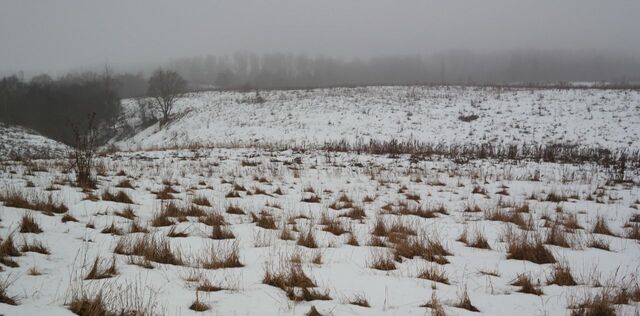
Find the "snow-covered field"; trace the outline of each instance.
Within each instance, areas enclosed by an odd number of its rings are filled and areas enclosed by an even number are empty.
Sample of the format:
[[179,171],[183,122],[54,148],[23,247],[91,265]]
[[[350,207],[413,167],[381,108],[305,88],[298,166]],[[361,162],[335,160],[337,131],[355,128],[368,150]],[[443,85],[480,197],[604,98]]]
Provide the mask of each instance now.
[[[470,87],[365,87],[283,91],[261,91],[260,96],[265,99],[265,103],[251,103],[256,93],[222,92],[208,92],[192,94],[178,101],[175,110],[177,119],[162,129],[156,124],[130,138],[114,143],[124,149],[168,148],[187,144],[258,143],[280,143],[309,145],[338,140],[358,141],[400,139],[415,139],[425,142],[457,144],[480,143],[537,143],[560,142],[614,148],[627,147],[640,148],[640,92],[590,89],[561,90],[517,89]],[[124,100],[127,122],[133,130],[140,124],[136,101]],[[479,119],[465,123],[457,118],[461,116],[477,115]]]
[[[375,155],[307,150],[276,150],[254,145],[279,143],[315,146],[331,140],[363,141],[413,138],[425,142],[460,144],[491,142],[518,143],[568,142],[612,148],[640,149],[640,96],[638,91],[581,90],[538,90],[455,87],[426,88],[374,87],[366,88],[260,92],[266,103],[247,102],[255,93],[215,92],[193,94],[178,102],[175,119],[165,127],[140,128],[140,118],[133,101],[126,100],[124,117],[133,135],[112,143],[127,151],[103,153],[96,160],[96,188],[78,188],[69,161],[61,159],[14,161],[0,159],[0,315],[289,315],[514,315],[640,315],[640,171],[628,165],[623,181],[604,166],[514,161],[472,160],[463,164],[445,159],[424,160],[406,155]],[[479,118],[466,123],[457,118],[474,114]],[[232,144],[244,146],[199,147],[191,145]]]
[[[639,221],[640,192],[634,184],[606,185],[608,175],[597,167],[531,163],[507,164],[484,161],[461,165],[446,161],[409,163],[408,157],[391,158],[366,155],[286,152],[268,153],[253,149],[142,152],[118,154],[99,159],[97,189],[85,193],[72,185],[74,179],[62,161],[39,161],[33,165],[2,164],[1,245],[3,298],[13,298],[18,305],[0,304],[0,313],[8,315],[70,315],[69,304],[80,296],[90,300],[100,294],[110,310],[129,309],[171,315],[197,315],[189,308],[196,299],[216,315],[304,315],[313,305],[323,315],[424,315],[435,310],[423,306],[435,299],[447,315],[476,314],[457,306],[466,291],[471,304],[486,315],[511,315],[515,309],[524,315],[560,315],[603,292],[610,297],[623,297],[615,307],[619,313],[633,315],[639,311],[638,275],[640,266]],[[527,276],[534,285],[521,294],[522,286],[513,285],[519,276]],[[554,279],[554,271],[567,268],[574,280]],[[528,233],[526,243],[540,248],[513,250]],[[23,198],[36,206],[9,206]],[[16,246],[15,254],[7,250],[12,242]],[[147,241],[136,249],[135,241]]]
[[59,156],[67,151],[68,147],[58,142],[43,136],[31,130],[17,126],[6,126],[0,122],[0,160],[7,159],[13,159],[16,157],[30,156],[37,157],[50,157]]

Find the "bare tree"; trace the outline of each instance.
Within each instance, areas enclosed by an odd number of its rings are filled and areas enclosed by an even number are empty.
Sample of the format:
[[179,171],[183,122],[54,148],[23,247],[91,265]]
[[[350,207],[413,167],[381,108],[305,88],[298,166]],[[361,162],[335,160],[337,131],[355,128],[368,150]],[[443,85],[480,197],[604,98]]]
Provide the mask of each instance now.
[[161,125],[169,121],[175,101],[185,92],[186,86],[186,82],[177,72],[169,70],[160,69],[155,70],[149,80],[148,95],[154,99],[154,106],[160,110],[162,114]]
[[75,140],[74,145],[74,149],[71,157],[73,166],[76,172],[76,179],[77,185],[83,188],[95,188],[95,183],[91,175],[94,164],[94,157],[95,157],[98,145],[98,134],[96,126],[95,113],[92,113],[88,115],[86,127],[82,128],[76,123],[72,123],[71,125]]

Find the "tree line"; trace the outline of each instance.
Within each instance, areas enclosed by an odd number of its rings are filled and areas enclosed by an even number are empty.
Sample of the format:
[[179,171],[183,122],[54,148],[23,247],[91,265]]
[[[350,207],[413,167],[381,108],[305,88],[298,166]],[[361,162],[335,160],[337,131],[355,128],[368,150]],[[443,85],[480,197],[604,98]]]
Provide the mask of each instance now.
[[120,99],[132,97],[148,97],[151,110],[158,113],[158,119],[161,123],[165,123],[170,119],[174,102],[186,89],[186,81],[174,71],[158,69],[147,79],[141,74],[122,74],[114,75],[107,66],[103,73],[89,72],[68,74],[55,79],[45,74],[36,76],[27,81],[15,75],[0,78],[0,122],[28,127],[48,137],[69,145],[75,146],[78,141],[79,127],[86,125],[87,121],[91,121],[92,129],[98,129],[96,143],[103,143],[116,133],[113,126],[121,110]]
[[636,57],[605,55],[590,52],[516,51],[487,54],[475,53],[467,51],[452,51],[430,56],[392,56],[350,60],[328,57],[286,53],[272,53],[268,54],[240,53],[218,56],[213,55],[176,59],[169,62],[169,68],[174,69],[190,82],[204,87],[213,86],[220,88],[307,88],[341,86],[374,85],[439,84],[500,84],[518,82],[523,83],[585,81],[595,82],[604,81],[612,83],[635,82],[640,81],[640,59]]

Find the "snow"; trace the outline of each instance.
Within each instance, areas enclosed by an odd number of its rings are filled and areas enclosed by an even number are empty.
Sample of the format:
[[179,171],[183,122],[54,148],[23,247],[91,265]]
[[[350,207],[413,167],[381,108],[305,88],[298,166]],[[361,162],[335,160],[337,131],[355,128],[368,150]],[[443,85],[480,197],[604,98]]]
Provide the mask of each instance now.
[[0,160],[26,156],[37,157],[53,157],[61,154],[67,151],[68,147],[65,145],[41,135],[36,132],[20,126],[10,126],[0,123]]
[[[122,149],[134,149],[168,148],[193,144],[266,144],[270,143],[308,145],[344,139],[352,142],[369,140],[414,139],[425,142],[456,144],[483,143],[546,143],[550,142],[573,143],[610,148],[640,148],[640,127],[637,123],[640,112],[640,92],[629,90],[568,89],[564,90],[519,89],[447,86],[443,87],[373,87],[259,92],[266,102],[257,104],[249,102],[256,93],[222,92],[206,92],[191,94],[175,103],[175,120],[162,128],[157,124],[151,126],[129,138],[113,142]],[[131,100],[124,100],[126,122],[133,130],[140,125],[136,103]],[[472,114],[480,116],[476,121],[462,122],[457,117]]]
[[[157,124],[143,128],[133,99],[124,101],[125,112],[118,127],[137,133],[117,136],[111,143],[124,150],[103,154],[96,161],[97,188],[88,193],[77,187],[67,160],[41,159],[28,162],[0,160],[0,200],[15,191],[29,200],[63,202],[78,222],[62,222],[62,215],[0,204],[0,238],[13,237],[16,246],[41,241],[51,253],[20,252],[17,268],[0,263],[0,288],[19,305],[0,304],[0,315],[74,315],[68,308],[73,293],[102,294],[108,308],[134,310],[163,315],[305,315],[313,305],[324,315],[426,315],[433,310],[424,306],[435,294],[448,315],[567,315],[586,296],[599,292],[619,293],[623,290],[640,294],[637,281],[640,270],[640,242],[631,233],[640,218],[640,171],[626,169],[627,183],[610,183],[611,173],[601,166],[513,161],[474,160],[463,164],[444,159],[415,162],[405,155],[394,156],[265,149],[261,144],[305,144],[311,147],[333,140],[404,139],[449,143],[510,142],[526,143],[567,142],[611,148],[639,148],[640,95],[637,91],[584,89],[568,90],[541,90],[468,87],[372,87],[259,92],[267,101],[259,104],[246,102],[255,93],[207,92],[191,94],[177,102],[174,121],[160,128]],[[490,219],[490,211],[515,212],[514,206],[527,203],[531,211],[521,214],[531,227],[528,233],[546,237],[555,221],[570,241],[571,247],[544,244],[557,261],[570,267],[577,286],[547,284],[555,265],[507,258],[506,231],[527,232],[526,226]],[[400,238],[423,238],[440,242],[451,254],[443,265],[418,257],[392,258],[395,236],[383,237],[385,247],[369,245],[378,219],[389,226],[397,222],[416,231],[417,235]],[[203,212],[222,215],[235,239],[219,240],[210,238],[213,228],[195,217],[171,218],[172,226],[153,227],[152,220],[167,205],[154,194],[169,186],[175,190],[173,202],[190,207],[195,197],[205,197],[212,206],[198,206]],[[136,264],[142,257],[113,253],[119,241],[146,235],[129,231],[133,221],[149,229],[149,236],[162,237],[184,258],[184,266],[151,261],[152,270]],[[262,282],[266,271],[294,265],[287,260],[294,254],[301,254],[300,267],[331,300],[292,301],[282,289]],[[3,140],[19,142],[3,148],[61,145],[13,128],[1,127]],[[205,268],[200,263],[212,253],[223,256],[236,245],[243,267]],[[428,218],[385,211],[388,204],[412,207],[444,207],[446,214],[438,213]],[[84,280],[96,258],[102,258],[105,266],[115,259],[117,274],[103,279]],[[308,248],[280,238],[284,226],[297,238],[311,229],[319,248]],[[524,273],[544,292],[541,296],[522,293],[511,283]],[[473,248],[458,240],[465,229],[470,236],[479,231],[492,249]],[[389,253],[397,269],[386,271],[371,268],[372,260],[380,254]],[[428,266],[445,272],[449,285],[417,277]],[[259,228],[250,214],[271,213],[278,229]],[[23,215],[32,214],[43,232],[20,233]],[[614,305],[617,314],[634,316],[640,309],[638,301]],[[99,198],[106,192],[125,192],[135,204],[118,203]],[[464,291],[480,312],[476,313],[455,306]],[[325,231],[327,220],[338,221],[348,233],[337,236]],[[205,279],[225,289],[213,293],[195,290]],[[344,194],[353,200],[353,206],[339,210],[331,208]],[[606,222],[613,235],[591,232],[598,220]],[[211,309],[202,314],[188,309],[196,298]],[[367,216],[360,220],[344,216],[357,205]],[[130,206],[138,216],[133,220],[114,214]],[[101,232],[112,225],[124,231],[123,237]],[[591,247],[594,239],[608,243],[609,251]],[[546,201],[550,192],[566,196],[566,201]],[[349,304],[356,297],[366,298],[371,307]],[[240,207],[246,214],[231,214],[224,211],[231,205]],[[571,229],[565,220],[573,215],[581,228]],[[458,116],[476,114],[479,119],[463,123]],[[188,237],[165,237],[172,231],[188,233]],[[465,208],[478,204],[483,212],[465,212]],[[348,244],[350,233],[358,239],[359,247]],[[193,145],[235,144],[243,146],[201,147]],[[320,197],[320,203],[303,202],[312,195]],[[131,181],[133,188],[116,187],[124,180]],[[235,190],[241,197],[226,197]],[[311,260],[320,253],[321,263]],[[249,191],[233,189],[236,184]],[[479,187],[487,193],[473,193]]]

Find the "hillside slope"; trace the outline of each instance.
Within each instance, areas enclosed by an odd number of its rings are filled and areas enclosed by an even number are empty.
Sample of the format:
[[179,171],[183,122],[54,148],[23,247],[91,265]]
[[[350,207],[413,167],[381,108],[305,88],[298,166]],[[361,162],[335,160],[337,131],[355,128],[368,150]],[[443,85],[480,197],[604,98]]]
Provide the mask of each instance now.
[[19,157],[51,157],[63,155],[67,150],[68,146],[43,136],[32,130],[18,126],[11,126],[0,123],[0,160],[5,159],[13,159]]
[[[614,148],[627,147],[640,148],[640,126],[636,123],[640,113],[640,92],[633,91],[598,90],[594,89],[556,90],[507,89],[472,87],[369,87],[365,88],[343,88],[261,92],[264,103],[251,102],[256,93],[222,92],[207,92],[190,94],[176,103],[175,119],[162,129],[156,124],[144,129],[140,129],[140,117],[134,100],[123,100],[126,120],[120,123],[128,130],[139,130],[134,135],[111,142],[122,149],[143,149],[182,146],[191,144],[258,143],[319,144],[326,141],[346,139],[351,142],[368,140],[413,139],[429,142],[458,143],[513,142],[522,143],[565,142]],[[478,115],[477,119],[469,122],[461,121],[460,116]]]

